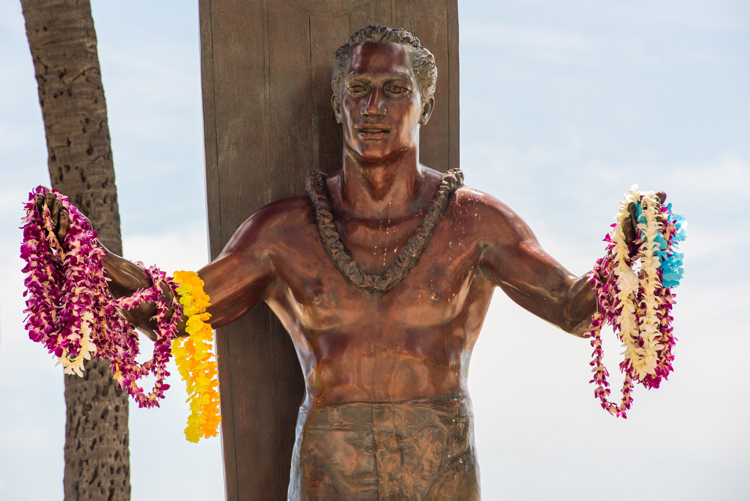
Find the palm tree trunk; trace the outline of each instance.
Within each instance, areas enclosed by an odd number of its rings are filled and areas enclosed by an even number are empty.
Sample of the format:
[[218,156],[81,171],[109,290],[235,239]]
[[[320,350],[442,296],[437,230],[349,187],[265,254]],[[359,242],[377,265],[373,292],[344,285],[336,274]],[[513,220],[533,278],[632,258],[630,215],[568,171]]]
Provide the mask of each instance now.
[[[33,59],[48,149],[48,166],[53,188],[65,194],[90,220],[102,243],[113,252],[122,255],[119,213],[105,99],[101,79],[96,37],[89,0],[21,0],[31,54]],[[128,430],[128,402],[126,393],[118,390],[112,378],[108,362],[95,361],[86,365],[85,377],[65,376],[66,426],[64,486],[65,500],[130,500]]]

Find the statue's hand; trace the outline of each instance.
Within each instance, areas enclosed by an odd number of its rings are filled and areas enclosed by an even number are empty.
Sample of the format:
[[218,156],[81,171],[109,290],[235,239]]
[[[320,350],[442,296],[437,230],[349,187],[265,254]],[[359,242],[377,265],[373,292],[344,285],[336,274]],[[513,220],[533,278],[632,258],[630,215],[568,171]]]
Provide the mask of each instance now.
[[[628,207],[629,216],[623,220],[623,229],[628,247],[630,251],[631,257],[635,254],[636,249],[635,242],[637,239],[639,232],[637,226],[637,221],[636,208],[634,203],[630,203]],[[657,192],[656,197],[662,205],[666,200],[667,196],[665,192]],[[661,217],[660,215],[656,217],[661,223]]]
[[[103,258],[105,276],[108,280],[108,288],[113,297],[118,298],[125,296],[130,296],[140,289],[151,287],[153,283],[139,266],[123,258],[112,253],[99,243],[104,252]],[[36,195],[35,204],[36,210],[43,214],[45,206],[49,208],[51,217],[54,223],[54,234],[61,247],[65,250],[64,241],[71,227],[70,216],[60,200],[49,189],[43,188],[49,193]],[[153,341],[156,340],[158,327],[153,318],[156,312],[156,308],[153,303],[144,303],[137,307],[119,312],[132,324]],[[171,297],[171,291],[166,285],[162,284],[162,292],[165,297]],[[79,213],[77,217],[86,217]],[[171,317],[172,311],[167,318]]]
[[49,208],[52,219],[54,223],[54,234],[61,245],[64,241],[70,228],[70,218],[68,212],[63,206],[61,201],[57,199],[56,195],[49,191],[46,195],[41,194],[37,194],[35,202],[37,210],[42,214],[45,206]]

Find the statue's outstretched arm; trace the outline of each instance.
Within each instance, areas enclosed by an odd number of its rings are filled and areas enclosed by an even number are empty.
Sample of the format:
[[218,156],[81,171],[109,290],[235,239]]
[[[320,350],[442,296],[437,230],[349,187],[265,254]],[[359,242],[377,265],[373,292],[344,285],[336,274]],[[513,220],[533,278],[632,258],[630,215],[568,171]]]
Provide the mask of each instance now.
[[[491,280],[519,305],[570,333],[581,336],[587,331],[597,304],[596,295],[590,283],[589,272],[577,278],[543,250],[533,233],[525,222],[509,208],[495,199],[485,195],[482,206],[487,214],[484,220],[488,225],[481,266]],[[635,209],[631,208],[632,217],[626,219],[626,241],[632,249],[637,234]],[[657,196],[663,204],[667,195],[660,191]]]
[[[263,239],[264,232],[263,227],[267,218],[261,210],[245,222],[237,231],[219,257],[197,272],[205,284],[204,289],[211,299],[212,305],[207,309],[212,315],[210,322],[213,327],[223,326],[245,313],[265,294],[267,286],[273,278],[272,266],[267,255],[267,246]],[[104,258],[105,272],[110,293],[116,298],[134,295],[137,290],[152,287],[152,281],[141,267],[101,246],[105,253]],[[157,325],[153,318],[157,307],[152,303],[144,303],[137,307],[122,312],[129,322],[153,340],[156,336]],[[64,242],[69,228],[68,214],[52,192],[44,196],[38,196],[36,202],[40,211],[45,203],[50,209],[53,219],[56,223],[55,233],[59,242]],[[179,327],[179,333],[185,334],[184,318]],[[165,285],[163,291],[165,295],[171,294]]]
[[[108,280],[108,288],[113,297],[117,298],[131,296],[139,289],[149,288],[153,285],[152,281],[143,269],[134,263],[111,252],[102,246],[105,251],[104,261],[105,271],[105,276]],[[121,310],[122,315],[135,327],[145,334],[152,340],[156,340],[157,323],[153,318],[157,311],[156,305],[147,302],[128,310]],[[185,335],[183,318],[178,327],[179,335]],[[171,296],[171,291],[164,284],[161,291],[166,296]]]
[[302,227],[308,229],[306,221],[312,218],[312,208],[306,195],[302,191],[273,202],[257,211],[240,226],[217,258],[197,273],[205,283],[204,291],[210,296],[211,305],[207,311],[212,315],[210,322],[214,328],[223,326],[237,319],[249,310],[257,303],[266,299],[272,291],[274,282],[282,279],[277,273],[275,266],[278,257],[288,252],[285,248],[289,245],[289,235],[293,235]]
[[211,305],[207,310],[212,316],[210,320],[212,327],[217,328],[223,326],[237,319],[249,310],[259,301],[263,300],[275,275],[269,251],[270,243],[266,241],[264,213],[261,211],[250,218],[239,228],[218,257],[212,262],[197,272],[205,283],[204,290],[210,297]]
[[481,203],[484,242],[480,266],[492,282],[503,290],[510,298],[530,312],[572,334],[582,337],[596,308],[596,295],[589,283],[588,274],[578,277],[574,275],[543,250],[530,228],[515,212],[494,198],[485,195]]
[[[268,285],[274,277],[272,264],[268,254],[268,247],[264,241],[264,218],[262,211],[247,220],[237,231],[220,255],[213,261],[198,271],[198,276],[204,281],[204,290],[210,298],[211,305],[207,309],[211,316],[209,322],[213,328],[221,327],[240,317],[265,296]],[[105,259],[110,292],[116,297],[130,295],[140,288],[151,286],[151,281],[142,269],[130,261],[108,252]],[[151,318],[156,312],[155,305],[147,303],[123,313],[130,322],[151,337],[156,326]],[[179,327],[180,334],[185,334],[184,318]],[[165,286],[164,294],[169,294]]]

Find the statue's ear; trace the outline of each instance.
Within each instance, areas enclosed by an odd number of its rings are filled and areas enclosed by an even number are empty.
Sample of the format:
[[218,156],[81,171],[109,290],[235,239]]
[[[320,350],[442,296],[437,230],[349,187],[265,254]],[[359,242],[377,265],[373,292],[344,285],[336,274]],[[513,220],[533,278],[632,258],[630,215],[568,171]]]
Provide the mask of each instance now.
[[331,98],[331,104],[337,123],[342,123],[341,106],[340,99],[334,94]]
[[427,124],[433,111],[435,101],[434,96],[428,99],[423,105],[419,123],[423,125]]

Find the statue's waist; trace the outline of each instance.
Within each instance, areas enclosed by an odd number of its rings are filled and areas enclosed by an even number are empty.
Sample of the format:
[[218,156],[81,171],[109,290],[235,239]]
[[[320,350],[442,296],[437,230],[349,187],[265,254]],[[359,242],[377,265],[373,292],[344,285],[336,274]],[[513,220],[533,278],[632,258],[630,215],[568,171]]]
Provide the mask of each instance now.
[[333,429],[370,430],[395,426],[406,429],[435,425],[447,426],[457,422],[471,422],[473,415],[470,399],[465,396],[424,399],[393,402],[351,402],[327,404],[315,404],[301,407],[299,412],[298,429],[300,425],[307,429]]
[[[471,406],[468,397],[450,399],[415,400],[403,402],[353,402],[301,408],[297,426],[297,435],[291,472],[290,492],[305,492],[305,499],[350,499],[373,500],[396,499],[435,499],[444,493],[447,499],[478,499],[478,471],[474,444]],[[329,488],[337,494],[320,495],[319,490]]]
[[438,369],[430,366],[403,363],[387,370],[376,370],[364,363],[361,368],[351,368],[331,367],[320,363],[314,370],[308,372],[306,383],[308,399],[307,405],[311,407],[344,403],[389,403],[434,402],[438,403],[466,397],[466,382],[458,368]]

